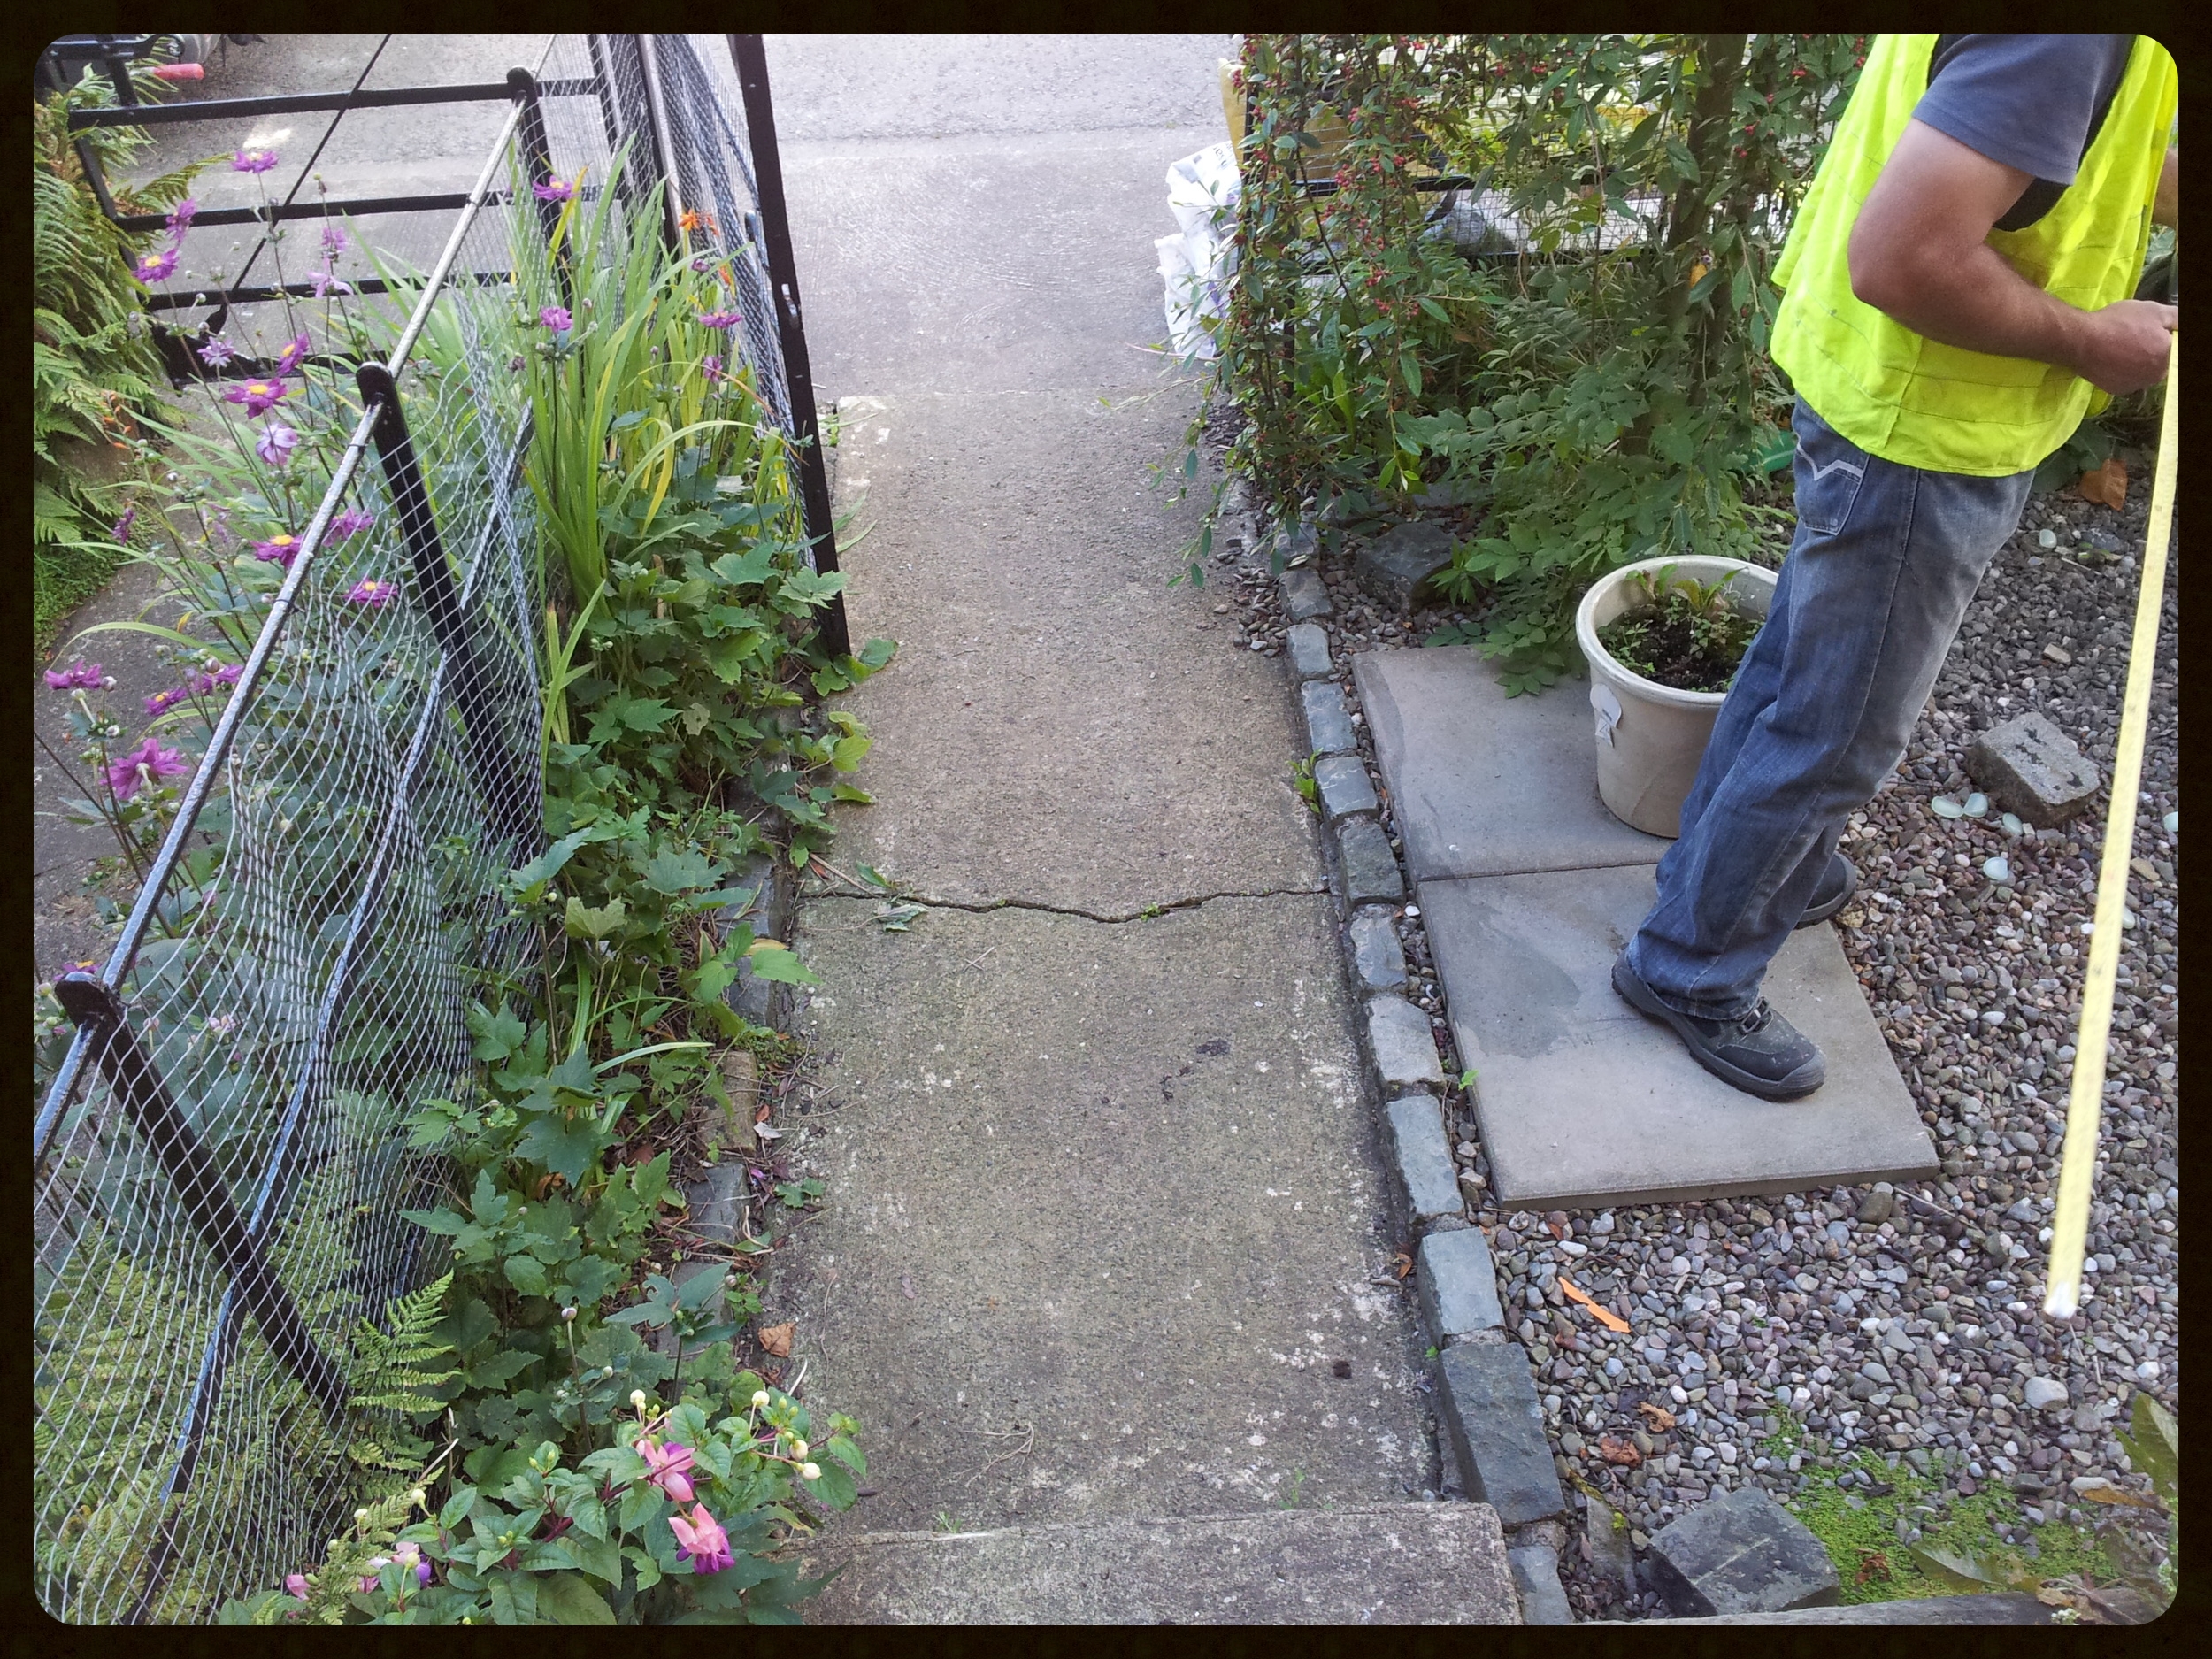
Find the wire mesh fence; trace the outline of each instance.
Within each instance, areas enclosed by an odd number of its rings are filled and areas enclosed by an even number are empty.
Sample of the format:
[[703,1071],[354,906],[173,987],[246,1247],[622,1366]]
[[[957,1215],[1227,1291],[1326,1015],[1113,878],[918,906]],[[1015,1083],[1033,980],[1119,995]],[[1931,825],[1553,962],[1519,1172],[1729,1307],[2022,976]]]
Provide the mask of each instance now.
[[[168,572],[244,658],[109,962],[55,987],[78,1032],[34,1122],[34,1578],[43,1607],[71,1622],[192,1622],[316,1557],[357,1501],[365,1417],[355,1409],[354,1332],[442,1270],[438,1242],[403,1216],[447,1192],[446,1167],[406,1148],[405,1114],[469,1088],[468,1001],[488,982],[525,979],[537,945],[502,886],[542,841],[538,632],[545,603],[526,457],[531,418],[515,352],[536,319],[518,314],[518,261],[544,261],[555,180],[646,207],[663,179],[680,204],[669,230],[721,267],[743,327],[732,333],[787,431],[795,426],[747,142],[729,72],[682,37],[558,37],[517,99],[431,270],[408,273],[354,226],[381,291],[285,302],[284,332],[309,336],[287,407],[320,438],[330,483],[298,526],[266,489],[265,534],[218,521],[204,557],[181,556]],[[628,211],[606,254],[662,227]],[[151,782],[143,769],[110,774],[119,795]]]

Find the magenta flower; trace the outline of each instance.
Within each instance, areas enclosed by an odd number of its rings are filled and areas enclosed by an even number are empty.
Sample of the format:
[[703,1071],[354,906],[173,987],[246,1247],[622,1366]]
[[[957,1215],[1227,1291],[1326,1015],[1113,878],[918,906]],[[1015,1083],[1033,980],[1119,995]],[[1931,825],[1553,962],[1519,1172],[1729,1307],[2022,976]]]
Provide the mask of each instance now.
[[373,514],[353,509],[346,509],[334,515],[328,523],[326,538],[329,542],[342,541],[372,526],[374,521]]
[[204,364],[211,367],[221,367],[237,356],[236,349],[219,334],[211,334],[196,353]]
[[309,272],[307,280],[312,291],[312,298],[322,299],[333,292],[350,296],[353,291],[348,283],[337,278],[327,268],[319,267]]
[[210,671],[204,671],[196,674],[189,683],[189,689],[193,695],[203,695],[211,694],[219,686],[234,686],[242,675],[242,666],[238,664],[223,664]]
[[692,1449],[673,1441],[664,1447],[650,1436],[641,1438],[634,1448],[648,1464],[648,1480],[680,1504],[691,1502],[695,1495],[688,1472],[695,1465]]
[[320,233],[320,243],[326,256],[334,257],[345,251],[349,244],[346,233],[335,221],[326,223]]
[[128,802],[146,782],[158,783],[164,778],[188,775],[194,768],[178,751],[159,746],[156,739],[148,736],[137,749],[114,759],[107,765],[105,775],[109,787],[118,802]]
[[721,357],[710,354],[703,358],[702,366],[706,377],[711,382],[725,379],[725,366]]
[[533,185],[533,193],[539,200],[548,202],[567,202],[575,195],[575,186],[557,179],[549,182]]
[[119,542],[126,541],[135,521],[136,509],[134,505],[128,508],[111,529],[111,540]]
[[98,664],[79,663],[61,672],[46,671],[44,678],[47,685],[50,689],[99,688],[104,684],[102,666]]
[[299,539],[286,532],[251,544],[257,559],[265,562],[275,562],[288,571],[303,545]]
[[696,1573],[708,1574],[720,1571],[733,1564],[734,1559],[726,1532],[702,1503],[696,1504],[687,1517],[680,1511],[671,1517],[670,1525],[680,1544],[679,1559],[692,1559]]
[[245,148],[234,153],[231,165],[234,171],[249,173],[266,173],[278,164],[280,157],[276,150],[260,148]]
[[89,960],[83,960],[64,964],[57,972],[57,979],[73,973],[96,974],[98,971],[98,963]]
[[572,314],[567,309],[557,306],[542,308],[539,315],[539,322],[545,327],[557,333],[568,331],[572,326]]
[[166,227],[173,236],[180,238],[189,227],[198,209],[198,204],[195,199],[188,196],[178,203],[167,217]]
[[270,465],[280,466],[286,464],[301,440],[296,430],[275,420],[270,420],[257,440],[255,447],[257,454]]
[[222,395],[225,401],[243,406],[248,417],[258,417],[287,396],[288,389],[280,380],[254,380],[227,388]]
[[286,346],[278,361],[275,372],[280,377],[293,373],[307,357],[311,346],[310,336],[303,333],[296,337]]
[[735,311],[718,311],[699,314],[697,319],[701,326],[713,329],[730,329],[740,326],[742,321],[741,314]]
[[287,1576],[284,1581],[284,1587],[287,1594],[303,1601],[308,1597],[310,1586],[304,1574],[294,1573]]
[[150,283],[165,280],[173,273],[178,263],[179,250],[174,245],[157,254],[142,255],[136,261],[134,267],[134,273],[141,282]]
[[396,594],[396,583],[367,578],[357,584],[345,595],[349,602],[378,609],[385,607]]
[[191,693],[188,687],[177,687],[164,690],[144,699],[145,712],[150,716],[157,716],[187,699]]

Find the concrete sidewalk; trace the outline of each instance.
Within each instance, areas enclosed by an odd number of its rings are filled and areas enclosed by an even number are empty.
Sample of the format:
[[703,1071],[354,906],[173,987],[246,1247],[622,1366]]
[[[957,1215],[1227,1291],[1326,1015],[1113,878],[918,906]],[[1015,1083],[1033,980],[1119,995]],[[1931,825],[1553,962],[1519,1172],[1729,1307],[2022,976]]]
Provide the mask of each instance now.
[[[777,1261],[764,1323],[793,1318],[809,1396],[861,1418],[874,1489],[843,1528],[921,1532],[1410,1502],[1435,1490],[1439,1473],[1413,1322],[1388,1271],[1395,1233],[1314,829],[1286,776],[1299,738],[1291,689],[1277,663],[1229,649],[1209,593],[1167,587],[1199,503],[1171,504],[1148,474],[1179,451],[1199,389],[1141,349],[1165,333],[1149,241],[1174,228],[1164,200],[1166,164],[1221,136],[1214,38],[771,39],[787,186],[818,396],[846,399],[838,491],[872,531],[848,557],[853,633],[900,640],[895,664],[847,700],[877,741],[857,780],[877,800],[841,818],[837,863],[868,863],[933,907],[903,934],[882,930],[872,898],[816,897],[802,910],[799,949],[825,983],[802,1014],[829,1115],[787,1118],[800,1159],[828,1182],[824,1206]],[[868,1606],[930,1618],[925,1587],[885,1581],[929,1554],[887,1552],[868,1563]],[[870,65],[934,97],[879,100]],[[811,1618],[871,1616],[835,1588]]]

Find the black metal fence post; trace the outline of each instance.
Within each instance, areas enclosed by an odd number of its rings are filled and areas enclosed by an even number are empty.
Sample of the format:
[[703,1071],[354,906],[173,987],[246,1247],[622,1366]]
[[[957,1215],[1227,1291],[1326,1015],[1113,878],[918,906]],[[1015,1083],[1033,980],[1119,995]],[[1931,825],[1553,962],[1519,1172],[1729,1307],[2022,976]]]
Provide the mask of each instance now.
[[537,790],[511,746],[503,737],[481,672],[394,382],[385,365],[372,363],[360,366],[356,378],[365,403],[377,409],[373,433],[411,558],[417,588],[448,667],[447,676],[464,723],[471,771],[495,833],[518,844],[534,845],[542,821]]
[[[801,446],[803,513],[817,572],[829,573],[839,570],[833,506],[829,492],[804,332],[801,301],[788,228],[763,35],[732,34],[728,39],[743,98],[766,252],[794,422]],[[851,641],[842,593],[833,596],[823,617],[821,634],[825,643],[835,654],[849,653]]]

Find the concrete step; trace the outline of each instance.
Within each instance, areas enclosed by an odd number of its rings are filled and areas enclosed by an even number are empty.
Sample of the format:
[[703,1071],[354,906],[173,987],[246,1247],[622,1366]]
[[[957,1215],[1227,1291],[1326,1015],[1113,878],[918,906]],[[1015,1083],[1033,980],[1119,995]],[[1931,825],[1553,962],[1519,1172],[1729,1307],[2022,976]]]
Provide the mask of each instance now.
[[1437,1502],[1175,1517],[1114,1517],[965,1532],[883,1532],[826,1538],[808,1550],[808,1577],[849,1563],[844,1573],[803,1610],[809,1624],[1520,1624],[1522,1620],[1499,1520],[1487,1504]]

